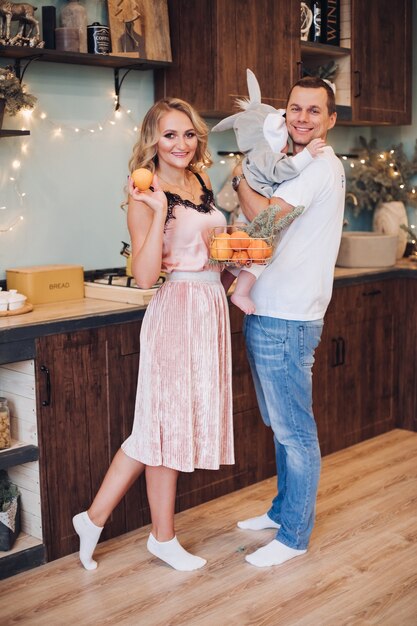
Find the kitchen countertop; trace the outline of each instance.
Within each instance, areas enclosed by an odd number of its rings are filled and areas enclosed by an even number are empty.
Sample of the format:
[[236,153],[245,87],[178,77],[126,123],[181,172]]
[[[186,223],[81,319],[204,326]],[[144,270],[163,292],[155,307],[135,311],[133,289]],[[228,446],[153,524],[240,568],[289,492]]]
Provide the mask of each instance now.
[[[113,324],[141,320],[147,307],[138,305],[88,298],[78,300],[38,305],[31,312],[19,315],[0,317],[0,363],[4,363],[31,358],[35,356],[35,349],[34,340],[39,336],[99,327]],[[417,278],[417,263],[403,258],[395,266],[388,268],[335,268],[335,287],[377,280],[391,279],[395,277],[410,277]]]

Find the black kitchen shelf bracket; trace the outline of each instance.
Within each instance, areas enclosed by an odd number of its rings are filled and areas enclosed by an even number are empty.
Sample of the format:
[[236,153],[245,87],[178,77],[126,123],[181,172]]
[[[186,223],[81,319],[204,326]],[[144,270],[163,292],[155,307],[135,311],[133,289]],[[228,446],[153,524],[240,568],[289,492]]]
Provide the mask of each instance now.
[[[23,71],[21,68],[21,58],[15,58],[14,61],[14,67],[13,65],[14,73],[19,80],[21,84],[26,71],[30,64],[34,61],[38,60],[42,58],[42,54],[38,54],[40,55],[31,56],[27,61],[23,68]],[[24,56],[22,60],[25,60]]]
[[115,97],[115,111],[117,111],[120,107],[120,90],[124,80],[129,72],[134,68],[130,68],[126,70],[121,79],[119,77],[119,70],[118,68],[114,68],[114,75]]

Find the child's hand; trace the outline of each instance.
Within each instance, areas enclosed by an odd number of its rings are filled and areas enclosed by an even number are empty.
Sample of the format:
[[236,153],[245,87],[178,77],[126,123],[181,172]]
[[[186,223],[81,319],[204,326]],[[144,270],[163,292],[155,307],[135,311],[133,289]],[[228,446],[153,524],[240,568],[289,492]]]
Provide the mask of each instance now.
[[310,153],[312,157],[314,157],[318,156],[326,145],[326,143],[323,139],[319,138],[316,138],[311,141],[306,147],[307,149]]

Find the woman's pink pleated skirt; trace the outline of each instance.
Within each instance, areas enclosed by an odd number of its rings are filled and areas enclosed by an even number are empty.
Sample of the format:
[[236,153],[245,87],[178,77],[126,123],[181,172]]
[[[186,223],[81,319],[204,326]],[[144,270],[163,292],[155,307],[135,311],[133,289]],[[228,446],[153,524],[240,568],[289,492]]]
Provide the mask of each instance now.
[[142,324],[140,339],[140,358],[134,422],[131,435],[121,446],[126,455],[151,466],[163,466],[185,472],[192,472],[195,468],[218,469],[221,464],[234,464],[232,409],[231,350],[229,314],[227,300],[217,271],[190,272],[177,272],[172,273],[150,302]]

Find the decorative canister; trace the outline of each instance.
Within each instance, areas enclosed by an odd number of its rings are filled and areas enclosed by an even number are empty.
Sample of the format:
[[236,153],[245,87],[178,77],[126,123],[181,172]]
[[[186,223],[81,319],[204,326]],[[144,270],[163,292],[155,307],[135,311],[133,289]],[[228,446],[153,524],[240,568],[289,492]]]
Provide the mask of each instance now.
[[111,53],[111,47],[110,30],[108,26],[100,24],[99,22],[95,22],[92,24],[87,26],[87,39],[88,51],[89,53],[105,55]]
[[10,415],[7,398],[0,397],[0,449],[10,448],[11,444],[10,419]]
[[87,52],[87,15],[85,7],[77,0],[68,0],[67,4],[62,9],[60,15],[62,27],[78,29],[79,35],[79,52]]

